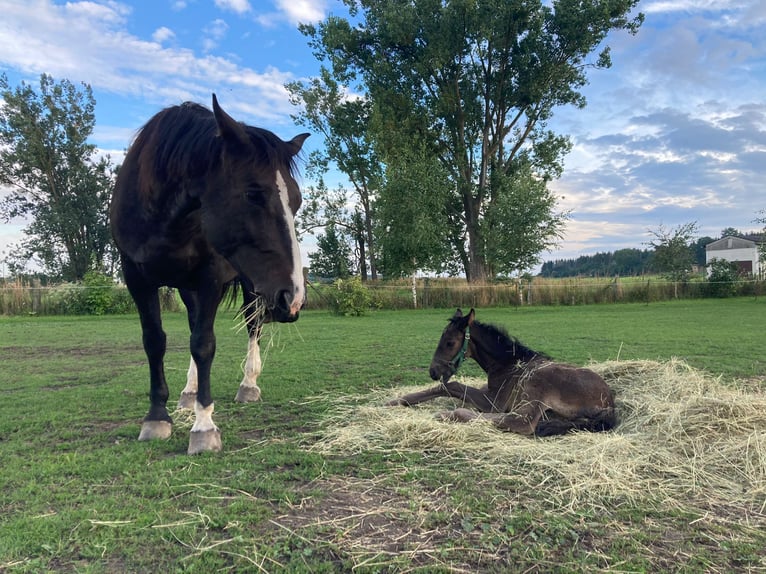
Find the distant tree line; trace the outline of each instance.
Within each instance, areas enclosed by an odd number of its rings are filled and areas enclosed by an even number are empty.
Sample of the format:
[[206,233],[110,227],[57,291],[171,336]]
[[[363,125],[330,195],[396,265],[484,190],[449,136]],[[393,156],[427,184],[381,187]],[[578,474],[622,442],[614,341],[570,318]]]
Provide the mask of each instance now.
[[618,250],[614,252],[601,252],[591,255],[583,255],[573,259],[561,259],[545,262],[542,266],[540,275],[544,277],[555,278],[579,276],[610,276],[617,275],[624,276],[641,275],[649,272],[654,254],[654,250],[629,248]]
[[[591,255],[583,255],[573,259],[559,259],[546,262],[542,265],[540,276],[551,278],[582,276],[594,277],[605,276],[634,276],[652,273],[667,273],[673,266],[672,262],[677,261],[680,270],[691,270],[692,265],[701,268],[706,265],[706,253],[705,246],[716,239],[706,236],[691,241],[691,236],[696,228],[696,224],[688,224],[673,230],[665,230],[661,227],[653,232],[655,238],[654,242],[650,242],[651,249],[626,248],[612,252],[601,252]],[[730,235],[734,228],[727,228],[721,235]],[[670,249],[674,244],[678,246],[677,250]],[[658,252],[663,256],[658,259]],[[733,235],[741,235],[737,232]]]

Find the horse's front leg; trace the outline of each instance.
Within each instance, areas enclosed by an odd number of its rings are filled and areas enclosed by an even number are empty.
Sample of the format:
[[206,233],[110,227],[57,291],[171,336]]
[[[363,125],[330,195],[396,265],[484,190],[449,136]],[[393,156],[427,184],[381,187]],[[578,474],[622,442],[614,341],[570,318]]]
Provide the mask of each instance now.
[[237,402],[255,402],[261,399],[261,391],[257,384],[257,379],[261,372],[262,368],[259,345],[263,324],[262,316],[253,314],[247,317],[247,322],[249,338],[247,357],[245,362],[244,375],[235,398]]
[[164,357],[166,349],[166,336],[162,328],[158,291],[156,287],[147,287],[140,284],[140,280],[132,273],[130,265],[124,264],[126,283],[138,309],[142,330],[142,341],[149,365],[150,375],[150,409],[142,423],[139,440],[166,439],[171,436],[172,428],[172,420],[168,413],[166,406],[169,393],[164,374]]
[[188,449],[188,454],[195,454],[208,451],[220,451],[222,447],[220,431],[212,419],[214,408],[210,385],[210,376],[212,363],[215,355],[216,345],[214,330],[214,321],[221,293],[206,292],[198,294],[198,305],[190,341],[190,349],[197,373],[197,392],[194,404],[195,420],[191,430]]

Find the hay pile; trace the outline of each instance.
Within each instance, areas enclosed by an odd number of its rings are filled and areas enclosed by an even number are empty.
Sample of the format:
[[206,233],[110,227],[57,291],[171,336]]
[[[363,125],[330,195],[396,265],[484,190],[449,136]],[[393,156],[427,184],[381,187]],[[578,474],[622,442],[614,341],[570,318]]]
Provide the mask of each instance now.
[[[399,388],[370,395],[362,405],[351,397],[339,397],[314,449],[327,454],[351,454],[367,451],[415,451],[428,453],[434,461],[468,459],[470,466],[513,480],[523,489],[541,490],[556,509],[574,511],[586,505],[604,508],[622,504],[660,504],[666,507],[685,506],[692,501],[697,508],[728,510],[742,520],[764,521],[766,508],[766,393],[730,386],[677,360],[662,363],[647,361],[620,361],[591,365],[616,392],[620,425],[610,433],[579,432],[560,437],[533,439],[499,431],[485,421],[460,424],[435,420],[434,413],[460,405],[448,398],[411,408],[382,406],[386,400],[417,388]],[[463,380],[466,384],[481,385],[481,380]]]

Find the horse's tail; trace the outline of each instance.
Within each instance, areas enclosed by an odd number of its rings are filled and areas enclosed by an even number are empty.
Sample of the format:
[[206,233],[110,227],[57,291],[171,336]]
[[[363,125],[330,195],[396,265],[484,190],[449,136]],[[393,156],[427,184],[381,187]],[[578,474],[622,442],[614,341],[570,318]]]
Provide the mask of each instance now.
[[538,424],[535,430],[535,435],[540,437],[565,434],[574,430],[583,430],[593,432],[600,432],[610,430],[616,426],[618,422],[614,407],[606,407],[596,411],[588,416],[569,420],[565,419],[555,419],[541,420]]

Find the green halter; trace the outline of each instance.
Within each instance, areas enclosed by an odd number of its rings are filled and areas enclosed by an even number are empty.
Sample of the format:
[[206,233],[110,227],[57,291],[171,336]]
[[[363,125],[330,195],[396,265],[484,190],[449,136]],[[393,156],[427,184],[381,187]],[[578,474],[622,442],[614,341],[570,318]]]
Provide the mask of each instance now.
[[452,360],[448,363],[452,370],[454,374],[458,369],[464,360],[465,356],[470,340],[470,328],[471,327],[467,326],[465,331],[463,344],[462,344],[461,348]]

